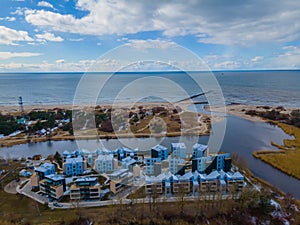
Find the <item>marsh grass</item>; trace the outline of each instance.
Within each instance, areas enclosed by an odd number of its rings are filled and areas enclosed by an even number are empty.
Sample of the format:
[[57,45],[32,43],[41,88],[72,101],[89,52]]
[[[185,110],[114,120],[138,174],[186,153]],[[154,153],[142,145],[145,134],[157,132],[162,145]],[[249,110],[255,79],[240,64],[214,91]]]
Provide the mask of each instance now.
[[281,128],[285,133],[293,137],[293,139],[285,139],[282,146],[273,142],[271,144],[281,150],[262,150],[253,152],[253,156],[260,159],[278,169],[283,172],[300,180],[300,128],[290,125],[282,123],[272,122]]

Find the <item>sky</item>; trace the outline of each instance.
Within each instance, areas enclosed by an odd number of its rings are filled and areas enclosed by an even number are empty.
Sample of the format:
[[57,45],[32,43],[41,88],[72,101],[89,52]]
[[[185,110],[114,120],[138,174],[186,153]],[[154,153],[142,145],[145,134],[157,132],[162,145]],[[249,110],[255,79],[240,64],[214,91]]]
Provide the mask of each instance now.
[[[300,69],[300,0],[189,0],[175,0],[171,1],[161,0],[45,0],[1,0],[0,15],[0,72],[34,72],[85,71],[97,61],[102,63],[104,70],[113,70],[119,65],[118,58],[106,59],[107,52],[112,52],[116,48],[123,46],[142,52],[146,51],[156,49],[161,49],[172,58],[175,53],[171,49],[179,46],[194,54],[212,70],[242,70],[265,69]],[[176,65],[187,65],[185,59],[177,52]],[[190,68],[186,66],[185,68],[194,70],[195,66]]]

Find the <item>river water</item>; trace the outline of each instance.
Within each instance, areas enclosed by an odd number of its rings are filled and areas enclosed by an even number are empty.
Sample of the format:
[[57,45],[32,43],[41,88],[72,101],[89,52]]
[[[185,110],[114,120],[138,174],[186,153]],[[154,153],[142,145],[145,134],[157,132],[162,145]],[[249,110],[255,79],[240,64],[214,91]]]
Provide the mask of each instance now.
[[[253,174],[265,180],[284,191],[293,194],[296,198],[300,199],[300,181],[283,173],[260,160],[256,159],[252,156],[252,152],[256,150],[267,149],[277,149],[270,144],[271,140],[281,145],[284,138],[292,138],[287,135],[278,127],[267,123],[254,122],[233,116],[229,115],[227,117],[227,125],[223,142],[220,150],[226,152],[232,152],[237,153],[244,158]],[[149,143],[153,143],[153,145],[160,143],[170,148],[171,143],[179,140],[179,137],[166,137],[161,139],[157,138],[121,139],[121,143],[119,139],[99,140],[59,141],[57,141],[25,144],[2,148],[0,150],[0,156],[6,158],[15,158],[31,156],[35,154],[42,154],[44,157],[57,151],[61,153],[65,150],[76,150],[78,147],[92,150],[103,146],[109,149],[114,149],[121,146],[126,142],[131,146],[135,146],[141,150],[149,150]],[[200,136],[197,142],[205,144],[209,141],[209,136]],[[190,143],[194,141],[194,137],[186,137],[182,139],[188,146],[190,149]],[[215,129],[218,129],[218,125],[222,123],[216,123]],[[213,136],[214,132],[210,135]]]

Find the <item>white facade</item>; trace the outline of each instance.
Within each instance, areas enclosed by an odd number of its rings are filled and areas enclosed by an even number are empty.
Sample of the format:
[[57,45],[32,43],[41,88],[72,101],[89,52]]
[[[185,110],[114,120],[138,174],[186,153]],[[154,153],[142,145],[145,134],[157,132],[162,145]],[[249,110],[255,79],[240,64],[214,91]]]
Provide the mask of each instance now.
[[175,174],[181,169],[180,166],[181,165],[185,164],[185,160],[178,158],[171,158],[169,161],[169,171],[173,174]]
[[172,143],[171,146],[171,150],[172,154],[171,157],[174,158],[178,158],[185,159],[187,156],[186,147],[184,143]]
[[95,170],[102,173],[107,173],[105,172],[111,171],[115,168],[114,167],[113,155],[99,155],[97,159],[95,161]]

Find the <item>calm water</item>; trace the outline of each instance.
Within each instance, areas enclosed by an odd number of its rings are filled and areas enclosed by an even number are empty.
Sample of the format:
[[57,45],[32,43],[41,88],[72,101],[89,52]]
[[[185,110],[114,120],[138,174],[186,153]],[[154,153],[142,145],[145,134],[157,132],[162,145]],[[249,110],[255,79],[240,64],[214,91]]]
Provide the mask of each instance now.
[[[249,121],[232,116],[227,116],[227,127],[224,140],[220,151],[239,153],[238,154],[245,159],[249,167],[254,174],[286,192],[290,192],[300,200],[300,181],[277,170],[259,160],[255,159],[252,155],[253,151],[261,149],[276,149],[269,144],[272,140],[277,143],[281,144],[284,138],[289,138],[280,128],[266,123],[260,123]],[[32,143],[30,144],[18,145],[8,148],[0,148],[0,157],[9,157],[13,158],[30,156],[41,153],[44,156],[55,153],[57,151],[61,153],[65,150],[73,150],[79,147],[75,141],[51,141],[53,142]],[[78,143],[81,147],[92,150],[98,148],[102,144],[109,149],[114,149],[123,145],[116,139],[112,139],[108,140],[103,140],[99,141],[95,140],[80,140]],[[162,140],[158,139],[141,138],[139,139],[125,139],[129,144],[133,144],[141,150],[145,150],[146,143],[149,144],[149,142],[157,143],[157,141],[162,141],[161,143],[169,148],[172,142],[178,141],[178,138],[174,137],[167,137]],[[206,144],[208,140],[208,136],[201,136],[198,142],[201,143]],[[190,146],[190,138],[187,138],[183,140]]]
[[[300,71],[241,71],[237,72],[215,72],[214,74],[222,90],[227,104],[232,102],[239,103],[265,105],[283,105],[287,107],[300,107]],[[18,96],[22,96],[25,104],[31,105],[42,104],[72,104],[78,83],[83,76],[83,73],[45,73],[41,74],[37,73],[33,74],[25,73],[13,74],[0,74],[0,105],[17,105],[18,101]],[[117,98],[121,101],[131,101],[130,94],[126,95],[117,96],[120,91],[128,85],[138,80],[143,92],[151,93],[142,100],[147,101],[152,101],[161,99],[167,99],[175,101],[185,97],[179,89],[185,90],[188,94],[193,95],[202,91],[185,73],[161,73],[129,73],[116,75],[106,82],[101,92],[98,96],[97,103],[111,103]],[[88,91],[103,85],[103,80],[98,78],[106,75],[104,74],[89,74],[93,79],[87,83],[85,92],[79,97],[78,102],[89,102],[94,101],[92,94]],[[163,82],[158,82],[154,79],[143,82],[142,78],[148,78],[151,77],[162,77],[168,80]],[[136,86],[129,86],[129,90],[134,96]],[[203,77],[206,73],[196,72],[196,76]],[[179,85],[179,88],[174,88],[174,85]]]

